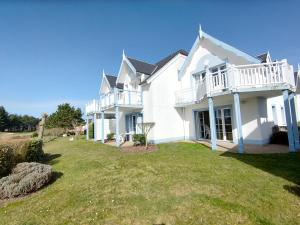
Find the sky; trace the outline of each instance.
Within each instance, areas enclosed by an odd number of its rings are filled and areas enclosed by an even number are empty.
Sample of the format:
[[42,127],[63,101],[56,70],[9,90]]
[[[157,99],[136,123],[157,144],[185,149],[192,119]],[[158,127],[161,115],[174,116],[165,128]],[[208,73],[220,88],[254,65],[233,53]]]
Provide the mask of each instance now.
[[300,42],[299,15],[300,1],[285,0],[245,1],[234,0],[188,1],[132,1],[60,0],[46,1],[31,0],[0,0],[0,105],[4,106],[9,113],[27,114],[39,117],[44,112],[51,113],[55,111],[58,104],[67,102],[83,110],[86,102],[98,97],[103,68],[107,74],[117,75],[121,62],[123,48],[126,55],[151,63],[154,63],[169,54],[179,49],[190,50],[196,38],[200,24],[205,32],[251,55],[258,55],[269,50],[273,59],[280,59],[287,58],[289,63],[295,66],[300,62]]

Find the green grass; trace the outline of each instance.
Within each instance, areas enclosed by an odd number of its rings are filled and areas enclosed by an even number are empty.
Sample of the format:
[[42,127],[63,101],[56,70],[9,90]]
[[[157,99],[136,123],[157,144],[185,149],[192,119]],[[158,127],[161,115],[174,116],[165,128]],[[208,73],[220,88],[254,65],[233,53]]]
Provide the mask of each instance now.
[[45,151],[52,154],[50,163],[56,172],[56,181],[36,193],[24,198],[4,203],[0,209],[0,224],[176,224],[180,225],[189,224],[300,224],[300,199],[299,195],[300,169],[300,154],[272,155],[241,155],[211,152],[208,148],[198,144],[184,143],[161,144],[158,151],[150,153],[123,153],[112,147],[82,140],[70,142],[66,139],[60,139],[46,144]]

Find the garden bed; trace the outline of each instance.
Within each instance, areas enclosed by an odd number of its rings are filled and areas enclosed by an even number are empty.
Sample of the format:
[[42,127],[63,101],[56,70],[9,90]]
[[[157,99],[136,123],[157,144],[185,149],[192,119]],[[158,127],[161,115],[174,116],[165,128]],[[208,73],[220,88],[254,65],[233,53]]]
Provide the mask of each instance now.
[[136,153],[149,152],[153,152],[157,150],[157,146],[155,145],[148,145],[148,146],[147,150],[145,146],[131,146],[121,147],[121,151],[127,153]]

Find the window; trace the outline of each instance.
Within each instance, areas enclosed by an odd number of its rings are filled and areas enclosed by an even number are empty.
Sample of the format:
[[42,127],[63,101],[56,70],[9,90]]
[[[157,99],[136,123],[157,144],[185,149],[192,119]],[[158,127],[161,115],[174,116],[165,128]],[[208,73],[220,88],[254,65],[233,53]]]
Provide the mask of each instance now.
[[203,72],[196,73],[192,75],[193,77],[194,83],[196,84],[200,82],[205,78],[206,72],[205,71],[201,71]]

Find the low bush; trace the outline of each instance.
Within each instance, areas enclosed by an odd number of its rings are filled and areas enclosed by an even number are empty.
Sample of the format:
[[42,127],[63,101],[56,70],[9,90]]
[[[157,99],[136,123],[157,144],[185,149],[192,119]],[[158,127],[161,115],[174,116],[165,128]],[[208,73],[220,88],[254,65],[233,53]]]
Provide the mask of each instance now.
[[10,172],[14,165],[14,153],[12,147],[11,147],[7,145],[0,145],[0,177],[7,175]]
[[21,163],[16,166],[12,171],[12,173],[8,176],[4,177],[0,179],[0,199],[10,198],[19,196],[23,196],[27,194],[35,191],[39,189],[45,185],[51,180],[52,174],[52,170],[51,166],[43,164],[37,163],[32,163],[34,162],[29,163],[25,162],[26,163]]
[[28,142],[27,142],[24,147],[26,148],[26,156],[25,161],[30,162],[35,162],[39,161],[43,158],[44,154],[43,149],[43,141],[41,140],[32,140]]
[[273,144],[288,145],[288,136],[287,132],[281,131],[277,131],[279,132],[275,132],[271,135],[270,139],[270,143]]
[[92,139],[94,138],[94,123],[90,123],[89,126],[89,131],[88,129],[89,134],[89,138]]
[[38,137],[38,133],[36,132],[35,132],[30,136],[33,138]]
[[15,159],[14,159],[16,163],[24,162],[28,162],[39,161],[43,158],[44,153],[42,148],[43,144],[43,141],[41,140],[37,140],[33,139],[22,143],[18,145],[15,145],[13,146],[14,150],[14,155]]
[[114,133],[110,133],[108,134],[107,135],[107,141],[113,140],[113,139],[115,135]]
[[145,145],[146,143],[146,139],[144,134],[135,134],[134,133],[133,138],[134,145]]

